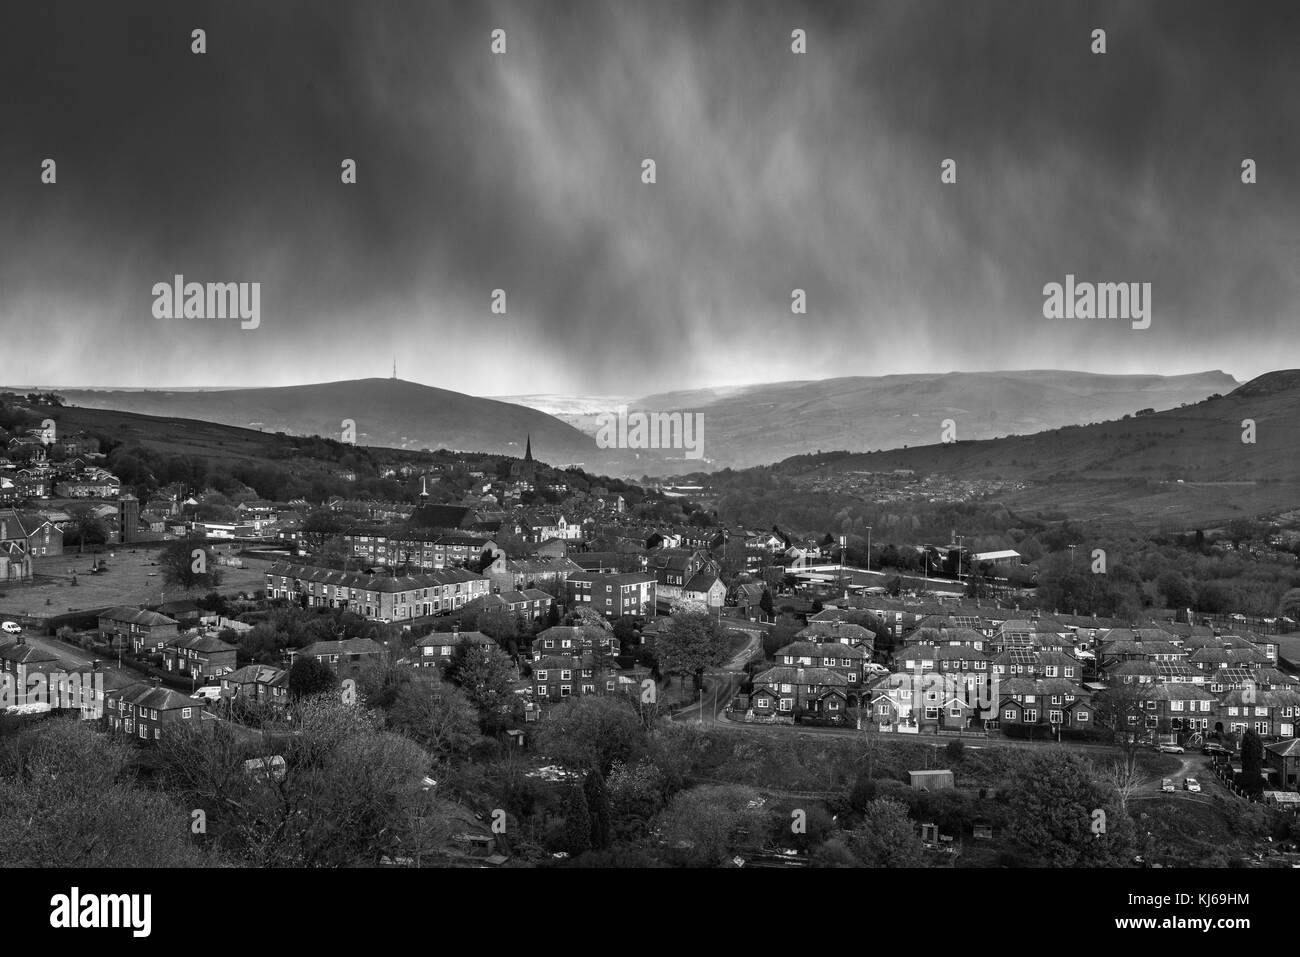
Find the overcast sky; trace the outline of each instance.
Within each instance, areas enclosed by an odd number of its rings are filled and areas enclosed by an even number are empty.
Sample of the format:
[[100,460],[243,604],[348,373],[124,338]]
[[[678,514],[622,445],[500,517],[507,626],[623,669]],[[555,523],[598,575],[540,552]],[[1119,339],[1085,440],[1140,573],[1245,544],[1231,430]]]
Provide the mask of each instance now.
[[[1205,2],[1076,3],[888,0],[880,3],[614,2],[78,2],[41,1],[6,10],[0,32],[0,383],[113,386],[278,385],[388,375],[396,352],[400,377],[475,394],[636,392],[839,375],[1026,368],[1173,373],[1223,369],[1241,378],[1297,365],[1297,303],[1300,292],[1300,4]],[[1043,286],[1070,273],[1080,280],[1151,282],[1152,327],[1134,332],[1125,321],[1043,319]],[[242,331],[236,320],[154,319],[152,286],[179,273],[189,280],[262,282],[260,328]],[[790,314],[793,288],[807,290],[808,315]],[[357,185],[339,182],[344,157],[358,161]],[[1241,161],[1258,161],[1258,185],[1241,184]],[[506,290],[508,315],[489,312],[493,289]],[[190,53],[193,28],[207,30],[207,54]],[[1107,30],[1107,54],[1090,53],[1093,28]],[[957,184],[939,182],[943,159],[957,160]],[[641,183],[641,160],[656,159],[658,183]],[[57,184],[39,182],[44,158],[56,159]],[[507,53],[491,54],[490,31],[506,30]],[[792,29],[807,30],[807,53],[790,52]]]

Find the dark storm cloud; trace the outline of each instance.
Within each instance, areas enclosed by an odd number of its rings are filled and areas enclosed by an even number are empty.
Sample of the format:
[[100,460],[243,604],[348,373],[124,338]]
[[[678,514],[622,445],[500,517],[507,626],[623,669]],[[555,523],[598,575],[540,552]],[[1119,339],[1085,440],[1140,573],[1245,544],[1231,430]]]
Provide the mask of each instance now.
[[[541,3],[50,3],[26,6],[1,34],[5,134],[0,145],[0,380],[75,384],[276,384],[386,374],[394,352],[404,377],[474,393],[640,391],[766,379],[953,369],[1052,367],[1169,372],[1222,367],[1240,376],[1291,364],[1297,275],[1297,16],[1292,4],[1153,3],[901,2],[827,4]],[[1041,287],[1070,273],[1087,280],[1152,282],[1155,320],[1145,333],[1114,323],[1043,320]],[[262,327],[152,318],[150,287],[178,273],[202,281],[262,281]],[[1259,185],[1240,185],[1240,160],[1260,162]],[[58,160],[58,185],[39,185],[39,161]],[[808,290],[809,315],[789,314],[793,287]],[[339,184],[343,157],[358,160],[358,185]],[[958,185],[940,185],[939,162],[957,159]],[[509,316],[488,313],[493,288],[508,293]],[[1088,52],[1093,27],[1108,30],[1108,54]],[[808,54],[789,53],[792,28],[808,30]],[[192,28],[207,29],[208,54],[189,53]],[[492,28],[507,30],[508,54],[489,54]],[[640,183],[642,158],[657,160],[658,184]]]

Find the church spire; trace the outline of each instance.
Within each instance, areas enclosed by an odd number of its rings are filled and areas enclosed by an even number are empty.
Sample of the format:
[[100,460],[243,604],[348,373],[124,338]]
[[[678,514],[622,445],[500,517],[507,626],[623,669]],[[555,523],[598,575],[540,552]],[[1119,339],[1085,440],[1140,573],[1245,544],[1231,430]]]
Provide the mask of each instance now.
[[423,505],[427,501],[429,494],[427,491],[427,477],[422,474],[422,489],[420,494],[420,498]]
[[529,434],[526,440],[526,450],[524,458],[524,462],[532,462],[533,460],[531,450],[531,436]]

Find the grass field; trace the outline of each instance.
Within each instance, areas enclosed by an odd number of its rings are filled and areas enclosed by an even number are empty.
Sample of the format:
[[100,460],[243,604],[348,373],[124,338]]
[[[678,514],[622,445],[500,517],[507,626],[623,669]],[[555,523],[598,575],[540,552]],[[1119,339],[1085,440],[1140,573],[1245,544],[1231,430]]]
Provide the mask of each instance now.
[[[143,549],[133,552],[128,548],[108,551],[99,556],[108,566],[108,571],[98,575],[90,574],[92,556],[71,554],[40,558],[35,561],[35,582],[20,584],[7,584],[0,591],[0,614],[40,617],[117,605],[154,604],[196,596],[174,586],[164,587],[160,567],[151,565],[157,558],[157,549]],[[221,593],[252,591],[265,586],[265,570],[270,562],[244,558],[245,568],[222,567]],[[74,571],[78,584],[71,584]]]

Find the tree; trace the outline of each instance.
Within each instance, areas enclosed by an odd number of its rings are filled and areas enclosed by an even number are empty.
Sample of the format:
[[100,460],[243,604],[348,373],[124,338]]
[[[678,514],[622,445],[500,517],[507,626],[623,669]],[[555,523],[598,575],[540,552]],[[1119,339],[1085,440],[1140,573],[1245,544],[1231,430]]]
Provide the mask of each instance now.
[[537,750],[571,768],[599,770],[602,775],[609,773],[614,763],[635,761],[645,748],[645,735],[639,719],[630,702],[624,697],[583,695],[569,698],[550,710],[537,732]]
[[763,649],[767,658],[774,658],[779,650],[796,641],[798,633],[803,627],[790,617],[784,617],[775,622],[773,629],[765,633],[763,639]]
[[726,636],[717,620],[705,612],[679,612],[671,617],[661,629],[656,641],[655,652],[661,671],[666,674],[692,675],[697,692],[701,686],[702,673],[706,668],[721,665],[725,660]]
[[1264,753],[1263,743],[1257,732],[1252,729],[1247,729],[1241,738],[1240,753],[1242,766],[1241,781],[1242,788],[1249,793],[1256,794],[1263,790],[1264,780],[1262,773]]
[[764,620],[771,621],[774,615],[774,605],[770,590],[765,587],[760,598],[760,609],[764,616]]
[[1179,609],[1192,607],[1195,603],[1196,599],[1194,590],[1190,583],[1178,572],[1170,570],[1160,574],[1156,581],[1157,590],[1168,608]]
[[221,583],[221,574],[216,565],[213,553],[207,549],[202,538],[191,536],[174,542],[164,547],[159,556],[164,582],[169,585],[177,585],[188,591],[198,588],[213,590]]
[[328,665],[313,657],[306,655],[298,655],[289,671],[289,691],[291,699],[298,700],[312,697],[332,691],[337,685],[336,675]]
[[564,825],[564,834],[565,844],[571,856],[575,857],[592,849],[592,819],[583,787],[575,784],[569,788],[565,806]]
[[924,865],[924,847],[914,831],[906,805],[891,798],[876,798],[866,805],[864,822],[848,834],[848,847],[863,867],[916,867]]
[[663,772],[653,761],[643,759],[632,765],[616,761],[611,769],[607,785],[611,806],[611,814],[614,826],[621,833],[635,833],[643,829],[654,816],[662,810],[668,788],[668,783]]
[[640,633],[636,626],[636,620],[629,616],[622,616],[613,623],[613,636],[619,641],[619,646],[624,653],[630,653],[640,640]]
[[598,768],[591,768],[584,781],[584,792],[590,815],[590,837],[592,849],[599,850],[608,847],[611,839],[612,819],[610,798],[604,777]]
[[1114,789],[1094,779],[1095,771],[1077,754],[1060,749],[1031,752],[1018,751],[1019,764],[1011,773],[1008,787],[1012,849],[1020,865],[1058,868],[1127,866],[1134,853],[1133,826]]
[[518,673],[509,656],[499,646],[473,642],[463,637],[455,647],[445,674],[447,679],[462,689],[469,700],[478,710],[482,729],[485,733],[494,734],[512,727],[522,715],[523,705],[521,699],[513,692]]
[[192,867],[213,863],[190,840],[190,804],[176,802],[171,796],[137,784],[131,768],[135,759],[129,744],[97,733],[88,723],[72,719],[51,719],[20,731],[0,754],[0,863],[7,867],[130,868]]
[[321,508],[313,511],[304,519],[300,531],[301,539],[310,552],[319,552],[326,543],[342,533],[344,529],[338,515],[328,509]]
[[1113,788],[1125,813],[1128,811],[1128,803],[1133,794],[1137,793],[1148,783],[1147,778],[1138,771],[1137,754],[1131,751],[1123,755],[1122,759],[1111,763],[1104,777],[1106,784]]
[[843,835],[838,835],[822,843],[819,847],[815,848],[810,856],[810,862],[813,867],[838,868],[858,868],[863,865],[849,849],[847,836]]
[[494,609],[485,609],[476,616],[475,629],[494,639],[504,650],[516,647],[520,632],[517,617],[505,607]]
[[73,534],[69,536],[70,541],[75,538],[79,551],[86,546],[105,545],[108,541],[109,533],[104,521],[87,505],[76,506],[72,511],[74,522],[72,530]]
[[370,709],[324,695],[301,701],[296,707],[297,733],[282,736],[272,745],[283,760],[279,773],[247,773],[244,761],[267,753],[250,749],[228,726],[177,729],[163,738],[157,751],[165,788],[180,797],[183,806],[205,811],[209,841],[247,866],[341,867],[378,865],[384,858],[410,855],[432,831],[437,810],[429,805],[424,783],[429,757],[415,742],[383,730],[383,716]]
[[446,761],[466,755],[480,739],[478,715],[473,705],[460,689],[435,677],[427,677],[402,685],[388,713],[391,726],[417,743],[437,760]]
[[701,867],[716,867],[746,844],[746,834],[762,838],[761,816],[757,792],[745,787],[728,785],[706,785],[680,792],[656,819],[655,826],[666,846],[668,857],[680,866]]
[[1146,720],[1149,710],[1146,706],[1153,696],[1153,684],[1136,681],[1113,685],[1098,694],[1094,700],[1097,719],[1100,724],[1111,729],[1114,735],[1114,741],[1131,756],[1149,736]]
[[1278,606],[1277,614],[1295,620],[1300,620],[1300,588],[1292,588],[1283,594]]
[[572,616],[574,625],[593,629],[598,632],[613,633],[613,625],[602,615],[587,605],[581,605],[574,612]]

